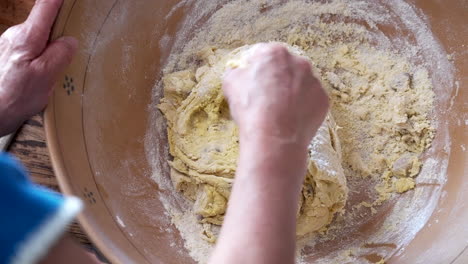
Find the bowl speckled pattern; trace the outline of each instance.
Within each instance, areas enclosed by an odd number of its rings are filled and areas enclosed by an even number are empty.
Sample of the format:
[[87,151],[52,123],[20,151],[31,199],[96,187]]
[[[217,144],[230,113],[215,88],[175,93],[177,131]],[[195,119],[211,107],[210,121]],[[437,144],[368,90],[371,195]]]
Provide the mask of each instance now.
[[[114,263],[194,263],[185,250],[175,250],[171,243],[182,245],[182,241],[176,229],[167,222],[163,206],[157,197],[158,187],[150,177],[151,169],[146,158],[144,138],[149,124],[148,106],[151,102],[152,88],[159,78],[162,64],[169,54],[159,44],[164,35],[174,36],[188,6],[183,5],[167,19],[163,19],[179,1],[173,0],[145,1],[117,0],[65,0],[53,32],[54,38],[64,35],[76,36],[80,41],[80,49],[72,64],[60,78],[46,113],[46,132],[54,169],[63,192],[79,197],[85,201],[86,209],[79,217],[79,221],[100,250]],[[461,145],[468,142],[467,106],[468,98],[468,55],[466,51],[468,43],[468,21],[466,1],[417,0],[412,2],[426,14],[433,31],[448,53],[456,52],[454,61],[459,88],[455,90],[454,104],[446,118],[449,125],[452,148],[449,155],[448,180],[444,188],[444,193],[429,221],[409,245],[388,263],[467,263],[468,227],[468,154]],[[463,117],[461,125],[455,117]],[[160,147],[168,143],[162,141]]]

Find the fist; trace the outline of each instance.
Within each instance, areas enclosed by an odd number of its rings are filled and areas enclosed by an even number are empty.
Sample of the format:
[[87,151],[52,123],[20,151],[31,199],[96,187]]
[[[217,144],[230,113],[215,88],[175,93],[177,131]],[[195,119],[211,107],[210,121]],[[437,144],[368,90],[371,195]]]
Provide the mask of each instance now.
[[27,20],[22,24],[9,28],[0,38],[0,135],[14,131],[24,120],[41,111],[46,105],[54,83],[59,73],[70,63],[78,45],[75,39],[67,37],[61,38],[50,43],[48,41],[52,26],[63,0],[37,0]]
[[246,60],[246,66],[227,70],[224,77],[223,88],[226,97],[229,103],[232,116],[239,126],[241,138],[256,136],[267,137],[278,142],[297,143],[303,146],[307,146],[324,120],[329,107],[328,98],[319,81],[312,73],[311,66],[307,59],[291,54],[286,47],[280,44],[258,44],[252,47]]

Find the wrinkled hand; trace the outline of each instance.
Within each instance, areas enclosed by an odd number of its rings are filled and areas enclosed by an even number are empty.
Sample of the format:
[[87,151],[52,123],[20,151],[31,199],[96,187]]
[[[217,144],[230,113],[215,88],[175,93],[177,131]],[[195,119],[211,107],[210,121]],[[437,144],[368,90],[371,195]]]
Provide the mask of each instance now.
[[307,146],[321,124],[328,110],[328,99],[318,80],[313,76],[310,64],[306,59],[290,54],[286,48],[280,44],[260,44],[251,48],[246,55],[245,61],[235,61],[242,67],[226,71],[224,79],[223,88],[229,103],[232,116],[239,126],[240,142],[239,156],[234,185],[230,196],[228,209],[223,224],[222,230],[210,263],[294,263],[296,235],[296,216],[307,163]]
[[15,130],[23,121],[42,110],[46,105],[54,83],[59,73],[70,63],[78,45],[75,39],[68,37],[63,37],[50,43],[48,41],[52,26],[63,0],[37,0],[27,20],[22,24],[9,28],[0,38],[0,136]]
[[246,60],[248,66],[227,71],[224,79],[223,88],[230,105],[231,114],[239,126],[241,138],[243,134],[251,137],[254,135],[264,137],[275,138],[280,141],[298,143],[304,147],[308,144],[325,118],[329,105],[327,96],[318,80],[313,76],[310,63],[304,58],[290,54],[286,48],[280,44],[262,44],[256,45],[251,49],[255,49]]

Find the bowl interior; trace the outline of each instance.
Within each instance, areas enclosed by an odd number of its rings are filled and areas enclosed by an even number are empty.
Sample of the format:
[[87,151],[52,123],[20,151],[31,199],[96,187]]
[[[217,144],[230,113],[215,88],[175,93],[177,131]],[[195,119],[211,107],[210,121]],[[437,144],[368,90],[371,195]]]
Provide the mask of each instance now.
[[[151,1],[112,0],[93,1],[89,0],[66,0],[54,28],[53,37],[68,35],[77,37],[81,43],[79,53],[60,79],[46,113],[46,132],[54,167],[62,188],[65,192],[82,198],[86,203],[86,209],[79,218],[81,223],[93,240],[113,263],[194,263],[184,248],[179,232],[173,225],[159,198],[160,193],[168,191],[151,180],[153,171],[146,153],[148,145],[147,129],[152,125],[152,89],[161,76],[161,70],[169,55],[176,39],[176,33],[186,26],[184,19],[194,6],[204,2],[171,0]],[[448,107],[438,112],[438,118],[446,122],[452,145],[449,151],[436,153],[448,157],[447,181],[444,186],[434,186],[442,190],[442,195],[431,217],[409,245],[396,245],[398,252],[390,259],[390,263],[433,263],[434,258],[443,263],[449,263],[462,258],[467,245],[468,193],[463,191],[467,187],[468,156],[465,150],[468,137],[468,89],[468,55],[464,46],[468,41],[466,6],[462,1],[435,1],[420,0],[411,2],[427,16],[427,22],[447,53],[454,53],[453,62],[456,69],[454,87],[438,87],[438,96],[452,99],[438,106]],[[166,135],[162,132],[149,139],[158,141],[153,145],[163,174],[168,175]],[[207,17],[201,16],[191,29],[202,26]],[[372,224],[365,229],[370,233],[375,228]],[[448,98],[443,92],[452,93]]]

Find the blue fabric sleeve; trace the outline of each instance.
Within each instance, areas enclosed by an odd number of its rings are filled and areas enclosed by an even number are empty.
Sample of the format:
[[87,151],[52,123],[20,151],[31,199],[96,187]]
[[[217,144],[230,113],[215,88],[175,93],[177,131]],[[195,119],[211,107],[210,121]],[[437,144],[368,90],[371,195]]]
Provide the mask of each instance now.
[[65,228],[81,209],[82,205],[80,201],[75,198],[65,198],[58,194],[32,183],[29,179],[25,171],[21,164],[9,156],[5,154],[0,153],[0,208],[1,212],[0,223],[0,263],[34,263],[46,254],[47,251],[64,231]]

